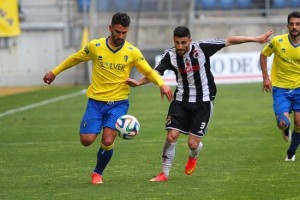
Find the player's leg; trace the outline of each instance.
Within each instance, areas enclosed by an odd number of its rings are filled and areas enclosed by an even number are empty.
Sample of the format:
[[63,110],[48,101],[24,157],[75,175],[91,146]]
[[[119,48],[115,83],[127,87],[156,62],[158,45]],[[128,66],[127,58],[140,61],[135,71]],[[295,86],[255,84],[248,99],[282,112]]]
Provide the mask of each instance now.
[[289,148],[287,152],[286,161],[294,161],[295,159],[295,155],[296,151],[299,146],[300,142],[300,88],[293,90],[293,101],[294,101],[292,109],[293,109],[294,113],[294,128],[291,139],[291,143]]
[[288,142],[289,141],[291,136],[290,125],[290,114],[288,112],[284,112],[282,113],[278,113],[280,114],[276,115],[277,123],[278,128],[282,130],[282,134],[284,141]]
[[287,151],[287,155],[285,161],[295,161],[295,156],[296,150],[297,150],[300,143],[300,112],[295,112],[294,115],[294,130],[293,130],[291,138],[291,142],[288,150]]
[[289,140],[290,134],[289,135],[290,129],[290,119],[289,114],[291,110],[292,102],[292,100],[290,95],[290,91],[291,90],[274,87],[272,92],[273,96],[273,109],[276,117],[277,123],[277,127],[282,130],[283,139],[287,142]]
[[175,155],[176,146],[178,138],[179,138],[180,134],[178,130],[174,130],[170,129],[167,131],[167,135],[164,146],[163,145],[162,160],[162,172],[160,173],[155,177],[151,179],[150,180],[150,181],[155,182],[160,182],[167,181],[168,179],[169,174]]
[[185,171],[186,175],[191,175],[194,171],[196,167],[197,163],[197,159],[199,154],[203,147],[203,145],[201,141],[201,138],[197,136],[190,134],[188,139],[189,149],[190,147],[190,152],[187,163],[186,163],[185,167]]
[[174,130],[170,129],[169,131],[168,129],[166,140],[163,148],[162,159],[162,169],[164,173],[167,177],[169,176],[169,172],[173,162],[175,155],[176,146],[178,138],[179,138],[180,134],[178,130]]
[[95,172],[102,175],[104,170],[109,162],[113,154],[114,141],[117,135],[115,130],[110,128],[107,128],[107,127],[103,129],[102,137],[101,141],[101,145],[98,151],[97,156],[97,163],[95,168],[94,171]]
[[[100,110],[98,108],[102,106],[101,103],[95,100],[91,99],[89,99],[87,105],[86,110],[82,118],[80,126],[80,136],[81,144],[84,146],[88,146],[92,144],[96,138],[102,128],[103,123],[102,122],[102,113],[98,111]],[[102,181],[102,177],[100,174],[93,172],[91,176],[92,176],[92,184],[99,184],[103,183]]]
[[180,132],[184,133],[188,133],[187,126],[187,121],[190,121],[186,117],[188,116],[187,112],[182,105],[182,104],[175,100],[171,102],[168,113],[168,116],[166,120],[166,124],[167,134],[165,143],[163,148],[162,157],[162,172],[155,177],[149,180],[152,181],[158,182],[167,181],[169,174],[175,155],[175,153],[177,141],[180,135]]
[[128,100],[125,100],[121,101],[115,102],[112,104],[108,104],[101,108],[104,111],[103,116],[103,131],[102,135],[101,144],[97,154],[97,161],[96,166],[94,170],[94,174],[99,174],[101,177],[103,173],[113,154],[114,148],[113,150],[114,144],[115,139],[117,135],[117,134],[115,130],[115,124],[118,118],[119,117],[126,114],[128,110],[129,104]]
[[203,145],[201,141],[203,136],[207,133],[208,129],[208,126],[213,113],[214,106],[212,101],[208,101],[208,102],[199,103],[194,105],[193,104],[191,109],[195,110],[194,111],[192,115],[192,118],[190,126],[190,133],[188,139],[188,144],[190,151],[189,157],[185,167],[185,172],[187,175],[191,175],[194,171],[196,167],[197,161],[198,156],[203,147]]

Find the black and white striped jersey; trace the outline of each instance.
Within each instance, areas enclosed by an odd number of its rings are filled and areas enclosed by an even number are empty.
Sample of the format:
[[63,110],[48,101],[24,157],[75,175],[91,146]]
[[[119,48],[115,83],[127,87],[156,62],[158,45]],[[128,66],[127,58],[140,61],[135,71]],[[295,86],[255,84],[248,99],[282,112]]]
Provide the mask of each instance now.
[[192,41],[190,45],[190,50],[182,56],[177,55],[175,47],[168,49],[166,49],[159,63],[155,68],[162,76],[165,70],[173,70],[176,76],[177,86],[174,95],[174,99],[179,101],[186,102],[202,102],[214,100],[217,91],[213,75],[211,72],[210,57],[223,47],[225,47],[225,39],[216,39],[214,40],[206,40]]

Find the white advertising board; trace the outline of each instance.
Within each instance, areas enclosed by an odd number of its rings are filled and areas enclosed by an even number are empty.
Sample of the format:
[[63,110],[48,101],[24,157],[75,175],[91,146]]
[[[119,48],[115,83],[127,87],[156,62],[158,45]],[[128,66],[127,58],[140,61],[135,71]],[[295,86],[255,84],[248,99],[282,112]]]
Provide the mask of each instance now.
[[[262,76],[259,61],[260,52],[248,52],[244,53],[218,53],[214,55],[210,58],[211,70],[214,76],[216,84],[221,83],[223,84],[228,83],[239,83],[258,82],[262,82]],[[163,78],[167,85],[177,85],[174,73],[171,71],[165,71]],[[268,57],[268,69],[270,72],[273,57]],[[162,56],[156,56],[156,63],[158,63]]]

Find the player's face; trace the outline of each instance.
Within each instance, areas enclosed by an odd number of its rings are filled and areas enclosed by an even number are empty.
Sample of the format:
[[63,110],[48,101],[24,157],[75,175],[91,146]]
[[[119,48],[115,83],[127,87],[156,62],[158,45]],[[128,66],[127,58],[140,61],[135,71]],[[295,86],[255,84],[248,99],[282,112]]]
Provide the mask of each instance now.
[[119,24],[115,25],[112,26],[111,24],[109,27],[110,33],[111,31],[110,44],[117,47],[122,45],[124,42],[126,38],[129,27],[125,27]]
[[185,53],[189,51],[189,47],[191,42],[191,38],[189,37],[174,37],[174,44],[176,51],[176,52],[179,56],[183,56]]
[[295,37],[300,36],[300,18],[290,18],[289,22],[287,26],[289,31],[289,35],[293,37]]

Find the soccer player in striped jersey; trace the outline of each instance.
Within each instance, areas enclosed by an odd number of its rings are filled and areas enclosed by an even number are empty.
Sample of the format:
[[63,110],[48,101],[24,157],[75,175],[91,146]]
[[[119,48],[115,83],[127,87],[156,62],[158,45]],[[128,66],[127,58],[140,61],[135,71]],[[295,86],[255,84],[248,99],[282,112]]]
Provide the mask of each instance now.
[[155,70],[151,68],[138,48],[134,46],[125,40],[129,29],[130,22],[130,18],[126,13],[118,12],[113,15],[109,30],[111,33],[110,37],[92,40],[82,49],[67,58],[52,70],[46,73],[43,79],[46,84],[51,84],[58,75],[63,71],[72,67],[84,61],[93,60],[92,80],[90,85],[87,90],[86,94],[88,98],[87,107],[82,119],[80,126],[80,139],[83,146],[87,146],[91,145],[103,128],[101,143],[97,156],[96,166],[92,174],[92,184],[103,184],[102,178],[103,172],[110,160],[113,154],[114,141],[116,137],[115,124],[117,118],[127,113],[129,106],[128,96],[129,94],[129,86],[124,82],[129,78],[130,72],[133,66],[141,73],[159,87],[162,95],[166,95],[169,101],[172,99],[172,91],[170,87],[166,85],[159,74]]
[[[291,139],[291,143],[286,156],[285,161],[295,161],[295,154],[300,142],[300,12],[293,12],[288,15],[287,22],[287,26],[289,33],[280,35],[274,37],[269,44],[264,47],[261,53],[260,58],[263,80],[263,90],[273,94],[273,107],[277,122],[278,128],[282,130],[283,138],[287,143]],[[267,67],[267,57],[271,56],[273,53],[274,55],[271,72],[271,81],[269,77]],[[290,127],[290,113],[294,112],[294,129],[291,136]]]
[[[188,159],[185,168],[185,174],[190,175],[194,172],[196,165],[198,156],[203,146],[201,141],[203,136],[207,133],[210,120],[212,116],[214,106],[213,105],[217,90],[213,75],[210,69],[210,57],[219,50],[227,46],[250,42],[266,43],[273,31],[269,31],[257,37],[243,36],[234,36],[223,39],[205,40],[192,41],[191,35],[189,29],[183,25],[175,28],[173,37],[174,47],[166,50],[162,56],[161,60],[155,68],[162,76],[165,70],[170,70],[174,71],[178,83],[174,93],[174,99],[170,104],[166,122],[167,135],[162,154],[162,172],[150,180],[157,182],[167,181],[169,176],[169,172],[175,156],[175,150],[178,139],[181,133],[188,135],[188,144],[190,151]],[[145,84],[149,82],[146,76],[138,81],[131,79],[126,82],[133,87]]]

